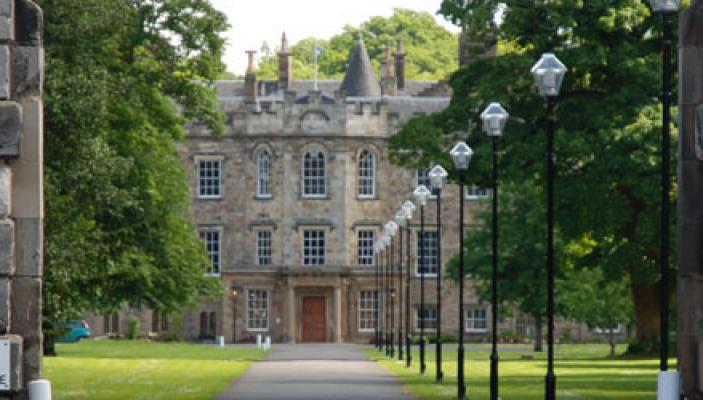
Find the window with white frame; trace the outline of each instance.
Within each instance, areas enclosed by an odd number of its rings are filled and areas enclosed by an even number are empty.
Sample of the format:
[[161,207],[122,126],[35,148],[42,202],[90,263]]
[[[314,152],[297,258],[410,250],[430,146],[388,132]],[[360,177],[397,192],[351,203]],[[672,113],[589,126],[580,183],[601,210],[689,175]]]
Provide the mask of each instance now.
[[263,266],[272,265],[272,232],[268,230],[257,231],[257,264]]
[[429,189],[431,189],[431,182],[428,174],[431,169],[432,168],[429,168],[425,169],[417,169],[416,172],[416,186],[423,185],[424,185]]
[[302,182],[303,188],[303,197],[324,197],[326,194],[326,162],[324,153],[318,150],[312,150],[305,153],[303,163],[303,178]]
[[366,332],[375,330],[378,318],[378,293],[374,290],[365,290],[359,292],[359,331]]
[[257,290],[249,290],[247,297],[247,329],[251,331],[265,331],[269,329],[269,292],[266,290],[255,289]]
[[488,328],[487,313],[486,308],[470,308],[466,310],[466,324],[465,324],[467,332],[486,332]]
[[271,159],[269,153],[266,151],[262,151],[258,154],[257,161],[257,197],[268,198],[272,196],[271,183]]
[[303,233],[303,264],[312,266],[315,265],[325,265],[325,232],[322,230],[305,230]]
[[359,230],[358,233],[358,265],[363,266],[374,266],[374,257],[373,246],[375,238],[375,232],[372,230]]
[[438,256],[439,252],[438,245],[438,237],[436,231],[424,231],[424,241],[421,232],[417,232],[417,241],[416,274],[421,275],[436,275],[438,271]]
[[209,267],[207,273],[211,275],[217,275],[220,273],[221,259],[221,229],[210,229],[202,228],[200,231],[200,237],[205,243],[207,253],[211,262]]
[[368,150],[364,150],[360,155],[358,169],[358,195],[363,198],[374,198],[376,191],[376,162],[374,154]]
[[437,330],[437,309],[436,305],[425,305],[424,312],[421,312],[420,307],[416,308],[416,329],[420,331],[420,325],[421,319],[424,320],[424,330]]
[[470,185],[467,187],[466,198],[469,200],[476,200],[490,198],[491,194],[492,194],[492,190],[487,188],[483,188],[476,185]]
[[199,198],[221,198],[223,194],[222,175],[222,158],[200,158],[197,160],[198,172],[198,187],[197,189]]

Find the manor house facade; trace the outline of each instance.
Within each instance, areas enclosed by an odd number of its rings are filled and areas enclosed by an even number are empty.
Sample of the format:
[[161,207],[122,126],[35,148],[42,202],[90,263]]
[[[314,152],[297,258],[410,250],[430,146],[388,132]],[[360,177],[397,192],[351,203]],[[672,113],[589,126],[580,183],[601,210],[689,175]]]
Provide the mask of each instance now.
[[[389,138],[413,117],[440,112],[448,106],[451,94],[446,82],[412,81],[406,79],[406,57],[401,40],[395,49],[387,48],[380,81],[376,76],[364,43],[360,40],[352,51],[344,81],[305,81],[293,79],[292,58],[284,35],[279,56],[279,80],[258,81],[251,52],[245,80],[216,82],[220,105],[229,118],[224,135],[214,135],[203,126],[194,123],[179,148],[193,191],[193,218],[205,243],[212,264],[208,274],[224,283],[226,295],[186,312],[181,329],[188,340],[208,340],[222,335],[226,342],[252,342],[258,334],[271,337],[274,342],[346,342],[367,343],[373,340],[377,319],[376,268],[372,248],[384,227],[418,184],[429,184],[426,170],[411,170],[391,164],[387,151]],[[422,245],[425,262],[425,326],[430,336],[437,326],[437,290],[442,291],[442,333],[456,336],[460,318],[464,318],[468,340],[483,340],[489,336],[490,307],[477,299],[472,279],[465,280],[465,315],[459,316],[457,283],[444,279],[438,289],[436,282],[437,271],[458,249],[458,220],[459,196],[463,196],[467,209],[465,222],[469,232],[475,223],[473,216],[490,192],[471,186],[464,194],[451,184],[442,195],[442,247],[438,250],[435,202],[431,200],[425,210],[425,237],[420,236],[419,209],[410,225],[411,301],[411,332],[419,331],[420,277],[418,257]],[[129,312],[94,319],[93,325],[97,335],[123,332]],[[155,312],[135,312],[148,332],[169,330],[167,317]],[[525,318],[502,318],[500,327],[529,336],[533,325]],[[438,266],[438,253],[441,249],[443,264]],[[403,228],[404,241],[409,240]]]

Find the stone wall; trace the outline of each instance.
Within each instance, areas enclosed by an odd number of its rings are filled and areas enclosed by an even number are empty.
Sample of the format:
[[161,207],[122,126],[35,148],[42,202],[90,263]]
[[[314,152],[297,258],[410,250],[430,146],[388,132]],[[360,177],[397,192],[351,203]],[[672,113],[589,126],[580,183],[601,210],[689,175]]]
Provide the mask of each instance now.
[[[22,367],[24,383],[41,377],[42,369],[41,302],[42,297],[43,179],[43,105],[42,101],[44,57],[41,39],[43,23],[41,9],[29,0],[0,0],[0,331],[4,334],[16,335],[22,338],[24,355]],[[0,399],[27,399],[26,389],[12,395],[0,395]]]

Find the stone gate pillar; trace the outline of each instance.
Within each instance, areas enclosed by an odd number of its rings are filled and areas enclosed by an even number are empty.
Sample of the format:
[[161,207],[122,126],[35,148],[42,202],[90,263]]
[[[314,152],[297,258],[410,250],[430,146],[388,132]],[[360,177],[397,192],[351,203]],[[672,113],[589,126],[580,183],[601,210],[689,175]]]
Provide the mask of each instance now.
[[42,319],[43,195],[43,90],[44,56],[42,45],[43,16],[39,7],[30,0],[0,0],[0,334],[16,338],[22,342],[23,356],[21,362],[22,390],[13,394],[0,394],[0,399],[27,399],[27,382],[42,377]]
[[679,368],[681,373],[683,400],[703,400],[703,0],[696,0],[691,7],[683,12],[680,17],[679,53],[680,85],[679,91],[680,133],[678,177],[677,247],[678,253],[678,329],[677,333],[678,343]]

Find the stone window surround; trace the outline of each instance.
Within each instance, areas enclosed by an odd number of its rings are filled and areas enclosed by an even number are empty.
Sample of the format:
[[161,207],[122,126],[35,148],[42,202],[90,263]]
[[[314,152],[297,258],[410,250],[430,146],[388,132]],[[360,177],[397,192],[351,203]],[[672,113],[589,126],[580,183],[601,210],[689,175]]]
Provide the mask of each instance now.
[[[357,325],[360,333],[375,332],[378,321],[378,317],[380,313],[378,293],[376,289],[361,289],[358,294],[358,300]],[[370,320],[372,327],[370,328],[362,328],[362,309],[367,313],[372,313],[372,316]],[[370,302],[374,307],[366,308],[362,307],[363,301]],[[365,296],[361,294],[371,294],[371,298],[364,299]],[[376,315],[373,315],[374,311]]]
[[[328,194],[328,175],[327,171],[329,158],[326,151],[322,148],[318,146],[312,146],[304,150],[301,160],[300,183],[300,188],[301,198],[307,200],[322,200],[329,199]],[[318,155],[322,155],[322,187],[323,193],[313,194],[306,194],[306,157],[311,154],[311,158],[316,151]]]
[[[245,320],[246,331],[251,332],[268,332],[270,329],[270,319],[271,299],[271,295],[272,291],[267,288],[255,287],[245,288],[245,302],[246,306],[245,313]],[[250,328],[250,305],[249,300],[252,293],[266,293],[266,310],[265,308],[266,316],[266,328]]]
[[[301,260],[300,258],[301,264],[305,267],[321,267],[327,265],[327,234],[328,230],[324,227],[320,226],[313,226],[312,225],[303,227],[300,238],[301,242]],[[322,248],[322,263],[305,263],[305,234],[308,232],[321,232],[322,236],[321,238],[323,243]]]
[[[488,332],[488,312],[486,307],[474,305],[466,308],[465,311],[465,332],[470,333],[483,333]],[[486,328],[475,328],[476,323],[481,321],[485,324]],[[483,317],[478,317],[473,313],[476,311],[483,311]]]
[[[437,322],[437,304],[429,304],[425,303],[425,310],[430,311],[430,315],[433,310],[435,315],[431,315],[431,318],[426,318],[425,323],[424,332],[436,332],[437,328],[428,327],[428,322],[433,321],[436,326]],[[415,307],[415,314],[414,312],[415,320],[415,330],[420,332],[420,304],[416,304]]]
[[[224,155],[218,154],[194,154],[194,161],[196,174],[196,189],[195,194],[197,199],[202,200],[218,200],[223,199],[225,195],[224,184],[224,169],[225,159]],[[220,180],[219,191],[219,195],[214,196],[208,195],[201,195],[200,163],[204,161],[219,161],[219,175]]]
[[[415,241],[415,261],[414,276],[419,277],[423,276],[426,278],[433,278],[437,277],[437,272],[433,273],[428,273],[420,274],[420,245],[419,241],[420,231],[418,228],[414,233]],[[435,226],[429,228],[425,226],[424,232],[426,236],[429,233],[435,233],[434,239],[436,244],[438,245],[436,233],[437,231]],[[437,251],[442,251],[438,247]],[[435,254],[435,258],[439,254]],[[440,268],[439,264],[436,268]],[[423,255],[426,257],[428,255]]]
[[[361,200],[377,200],[378,198],[377,193],[378,157],[375,152],[370,149],[366,148],[359,153],[357,165],[357,198]],[[369,180],[371,192],[366,194],[362,193],[362,180]],[[367,174],[370,172],[369,175],[364,174],[365,169]],[[370,157],[367,159],[364,157]]]
[[205,275],[212,277],[220,277],[222,269],[222,260],[224,236],[224,227],[220,225],[198,225],[198,231],[202,238],[203,233],[210,232],[218,232],[219,236],[218,241],[219,241],[218,252],[218,263],[217,272],[205,272]]
[[[271,152],[265,148],[258,151],[256,155],[256,179],[257,183],[256,196],[256,200],[268,200],[273,198],[273,185],[272,162],[272,157]],[[262,187],[262,157],[265,155],[267,159],[266,161],[267,187],[268,192],[263,191],[264,187]]]

